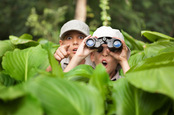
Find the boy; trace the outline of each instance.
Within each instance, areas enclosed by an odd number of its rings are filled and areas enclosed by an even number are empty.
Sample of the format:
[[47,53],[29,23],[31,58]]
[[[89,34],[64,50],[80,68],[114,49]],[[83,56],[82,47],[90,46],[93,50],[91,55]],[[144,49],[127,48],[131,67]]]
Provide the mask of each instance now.
[[115,80],[121,77],[120,75],[119,77],[119,68],[120,70],[122,66],[122,68],[124,73],[126,73],[130,68],[127,60],[130,56],[130,51],[128,47],[126,45],[124,41],[124,38],[122,34],[119,30],[113,29],[110,27],[103,26],[99,28],[93,33],[93,37],[97,38],[104,37],[110,37],[121,40],[122,44],[122,50],[120,51],[115,51],[117,52],[110,51],[106,43],[102,45],[103,49],[102,51],[98,52],[97,49],[92,49],[92,50],[86,47],[85,43],[88,38],[85,38],[81,44],[80,44],[79,48],[67,67],[64,71],[66,72],[70,70],[79,64],[81,60],[82,60],[91,53],[90,58],[91,56],[91,62],[92,60],[95,64],[96,65],[100,63],[105,67],[109,75],[111,80]]
[[[60,42],[59,40],[60,46],[56,51],[54,55],[55,59],[61,63],[61,66],[63,70],[65,69],[69,62],[75,54],[80,44],[86,36],[89,36],[89,29],[88,25],[81,21],[77,20],[73,20],[66,22],[62,27],[60,31]],[[90,57],[86,57],[88,58],[81,60],[80,64],[87,64],[93,66],[91,60],[90,62]],[[51,67],[50,65],[47,69],[47,71],[51,71]]]

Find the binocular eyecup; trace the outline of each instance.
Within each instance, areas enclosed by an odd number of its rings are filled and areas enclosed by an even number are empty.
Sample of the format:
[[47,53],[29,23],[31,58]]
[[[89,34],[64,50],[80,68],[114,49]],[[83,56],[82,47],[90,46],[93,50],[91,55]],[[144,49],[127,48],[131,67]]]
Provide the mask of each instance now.
[[122,42],[118,39],[117,39],[110,37],[101,37],[99,38],[90,38],[86,40],[86,46],[89,48],[94,49],[98,49],[98,52],[100,52],[104,49],[103,48],[102,44],[107,44],[108,47],[110,51],[115,52],[116,51],[120,51],[122,48]]

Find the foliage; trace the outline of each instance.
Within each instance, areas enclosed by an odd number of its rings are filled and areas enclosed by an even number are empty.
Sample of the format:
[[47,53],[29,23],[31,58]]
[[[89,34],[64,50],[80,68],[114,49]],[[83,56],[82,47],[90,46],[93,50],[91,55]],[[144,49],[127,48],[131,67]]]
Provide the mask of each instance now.
[[[63,115],[61,114],[84,115],[104,115],[102,114],[111,115],[115,114],[122,115],[126,115],[130,114],[135,115],[163,115],[161,114],[169,115],[174,114],[174,92],[173,94],[174,80],[173,74],[174,66],[174,46],[174,38],[168,36],[158,32],[148,31],[142,31],[142,35],[148,39],[153,43],[146,43],[135,39],[124,31],[122,31],[126,43],[132,51],[129,61],[131,68],[124,76],[116,81],[110,81],[109,76],[103,66],[99,64],[95,69],[88,65],[80,65],[65,74],[52,54],[57,49],[58,45],[46,40],[42,40],[34,41],[32,36],[28,34],[24,34],[19,37],[11,35],[9,40],[0,41],[0,48],[2,49],[0,53],[1,58],[0,83],[0,115],[9,114],[23,115],[24,114],[30,115],[31,114],[37,115],[50,114]],[[45,69],[50,64],[53,70],[50,72],[46,72]]]
[[107,10],[111,9],[109,7],[109,0],[100,0],[100,5],[99,5],[102,10],[101,13],[101,19],[103,22],[103,26],[109,26],[110,24],[111,18],[107,11]]
[[[59,24],[60,23],[65,20],[65,15],[67,8],[68,7],[64,6],[57,9],[57,10],[45,8],[43,14],[44,15],[38,15],[35,8],[32,8],[31,10],[31,14],[30,14],[26,23],[27,26],[31,28],[32,28],[32,34],[35,36],[39,36],[43,38],[47,38],[50,41],[57,42],[58,40],[59,30],[58,32],[60,26],[58,26]],[[45,29],[46,28],[48,29]]]

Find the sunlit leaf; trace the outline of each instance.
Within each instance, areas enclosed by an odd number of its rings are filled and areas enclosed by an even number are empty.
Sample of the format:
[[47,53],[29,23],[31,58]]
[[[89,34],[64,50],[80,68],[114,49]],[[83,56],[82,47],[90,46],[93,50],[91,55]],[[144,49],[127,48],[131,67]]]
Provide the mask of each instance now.
[[141,31],[141,35],[145,36],[148,40],[152,42],[162,40],[174,40],[174,38],[171,37],[164,34],[158,32],[148,31]]
[[[126,74],[126,76],[129,82],[138,88],[140,88],[144,90],[150,92],[155,93],[157,92],[168,96],[174,99],[174,94],[173,90],[174,84],[174,78],[173,74],[174,66],[174,61],[171,61],[171,58],[168,59],[170,60],[162,61],[159,59],[159,60],[156,58],[152,59],[151,58],[149,62],[147,59],[147,64],[145,61],[144,65],[139,66],[141,67],[131,68]],[[157,61],[153,63],[152,61],[150,64],[150,61],[155,60],[155,59],[159,61],[158,63]]]
[[5,70],[11,77],[16,79],[17,80],[25,80],[25,81],[29,78],[34,76],[37,72],[36,70],[40,68],[41,69],[46,69],[46,66],[48,66],[48,62],[47,53],[44,49],[41,48],[41,46],[36,46],[38,47],[33,47],[26,49],[22,50],[16,49],[15,50],[11,52],[7,52],[3,58],[2,65]]
[[35,41],[32,40],[33,37],[29,34],[24,34],[19,37],[12,35],[9,36],[10,41],[15,45],[16,45],[20,48],[26,48],[32,46],[37,46],[39,43]]
[[161,41],[159,42],[155,42],[151,44],[146,45],[144,50],[146,57],[151,57],[159,54],[160,51],[166,49],[166,48],[170,48],[170,47],[174,46],[174,42]]

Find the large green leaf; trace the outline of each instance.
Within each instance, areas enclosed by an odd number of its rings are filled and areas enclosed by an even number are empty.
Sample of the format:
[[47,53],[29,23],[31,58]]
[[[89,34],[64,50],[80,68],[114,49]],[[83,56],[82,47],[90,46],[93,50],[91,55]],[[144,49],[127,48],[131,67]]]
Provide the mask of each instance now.
[[130,68],[131,67],[138,64],[139,62],[143,61],[146,57],[144,51],[140,51],[142,52],[139,52],[131,56],[130,57],[128,61],[129,63]]
[[144,50],[146,57],[151,57],[159,54],[160,51],[171,47],[174,46],[174,42],[162,41],[158,41],[160,42],[155,42],[151,44],[146,45]]
[[38,68],[43,69],[47,68],[46,67],[46,65],[48,66],[48,64],[47,64],[44,63],[48,63],[47,53],[43,48],[42,50],[41,46],[36,46],[38,47],[33,47],[26,49],[22,50],[16,49],[15,50],[11,52],[7,52],[3,58],[2,65],[5,70],[11,77],[16,79],[17,80],[25,80],[25,81],[29,78],[34,76],[37,72],[36,71]]
[[[171,56],[168,60],[160,60],[160,57],[155,57],[157,58],[150,59],[144,62],[144,65],[140,64],[142,65],[140,67],[132,68],[126,73],[126,76],[129,82],[135,86],[142,89],[146,91],[155,93],[156,92],[164,94],[174,99],[174,94],[173,90],[174,84],[174,78],[173,74],[174,66],[174,61],[170,61],[173,60]],[[155,59],[160,61],[156,61],[155,63]],[[154,60],[154,63],[150,61]]]
[[49,42],[44,45],[43,46],[47,51],[48,52],[48,56],[49,60],[52,70],[52,74],[59,77],[64,77],[63,71],[59,63],[54,57],[51,51],[52,43]]
[[97,65],[93,73],[89,82],[89,84],[97,88],[97,90],[99,90],[103,98],[104,101],[106,98],[107,93],[108,95],[108,84],[110,80],[109,77],[109,75],[106,71],[105,67],[101,64],[100,64],[98,65]]
[[[159,64],[159,65],[166,62],[168,63],[170,60],[170,62],[174,61],[174,52],[166,52],[162,53],[156,56],[149,58],[147,58],[143,60],[139,61],[139,63],[136,63],[134,67],[131,68],[132,70],[141,66],[149,64],[154,65],[152,64],[156,65],[154,64]],[[135,58],[137,57],[133,56],[131,59],[134,57]]]
[[64,74],[67,79],[72,80],[79,81],[83,81],[88,82],[90,77],[91,76],[93,72],[93,68],[89,65],[82,64],[72,69],[71,71],[67,72]]
[[174,40],[174,38],[171,37],[164,34],[158,32],[148,31],[141,31],[141,35],[145,36],[148,40],[152,42],[162,40]]
[[38,42],[31,40],[34,38],[29,34],[24,34],[19,37],[12,35],[9,36],[10,41],[15,45],[16,45],[20,48],[26,48],[31,46],[35,46],[39,44]]
[[115,109],[115,113],[119,115],[151,115],[165,103],[168,99],[166,96],[155,93],[149,93],[142,90],[136,88],[129,83],[128,82],[126,79],[127,78],[121,78],[114,83],[113,84],[113,92],[112,90],[113,95],[112,96],[114,101]]
[[90,86],[87,87],[85,84],[80,84],[76,82],[68,81],[67,80],[56,77],[50,77],[43,75],[39,76],[33,81],[30,81],[27,89],[35,95],[41,102],[44,110],[46,114],[51,115],[100,115],[104,114],[104,106],[101,95],[99,93],[96,89]]

